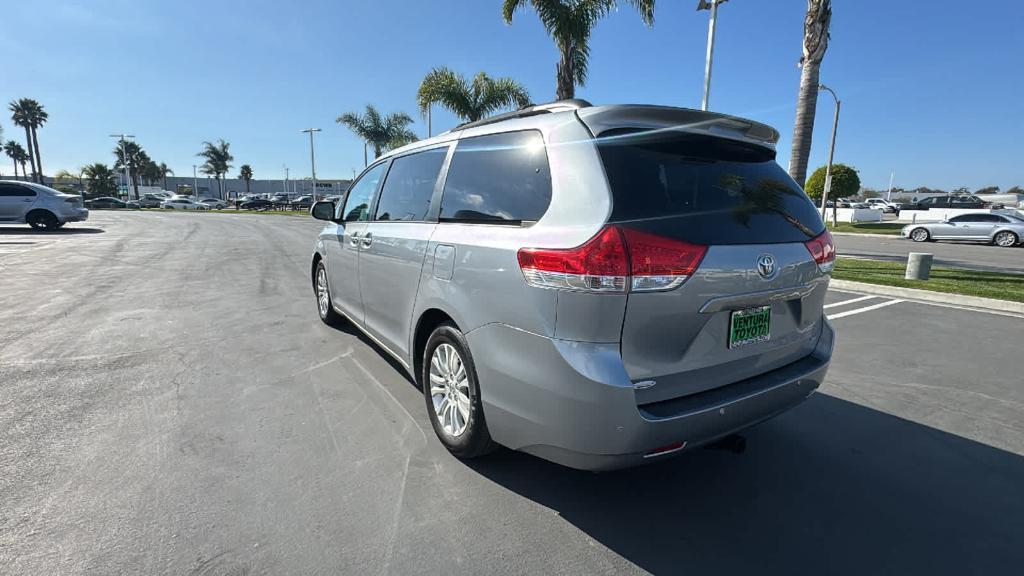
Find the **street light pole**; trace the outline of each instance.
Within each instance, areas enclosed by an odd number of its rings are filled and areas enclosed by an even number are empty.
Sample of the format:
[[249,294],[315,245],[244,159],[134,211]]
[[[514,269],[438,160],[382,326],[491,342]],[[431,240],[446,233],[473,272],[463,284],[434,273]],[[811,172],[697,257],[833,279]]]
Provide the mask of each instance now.
[[[831,179],[836,136],[839,118],[841,103],[836,94],[832,89],[823,84],[819,84],[818,91],[826,91],[831,94],[835,101],[835,108],[833,125],[827,166],[821,206],[822,218],[824,221],[826,217],[826,205],[827,199],[831,190]],[[836,224],[834,220],[833,225]]]
[[193,189],[192,193],[193,193],[194,198],[198,200],[198,190],[197,169],[197,165],[194,164],[193,167],[194,178]]
[[714,47],[716,29],[718,5],[728,0],[699,0],[697,11],[708,9],[710,13],[708,36],[706,52],[705,79],[701,110],[708,111]]
[[126,139],[130,138],[134,138],[134,136],[129,134],[113,134],[109,136],[113,138],[118,138],[122,153],[122,161],[124,165],[124,169],[127,199],[131,201],[131,183],[129,163],[126,154]]
[[312,177],[313,197],[315,200],[319,200],[319,196],[317,193],[315,165],[314,142],[314,138],[313,136],[314,132],[319,132],[322,130],[318,128],[308,128],[300,131],[305,133],[309,133],[310,139],[310,145],[311,165]]

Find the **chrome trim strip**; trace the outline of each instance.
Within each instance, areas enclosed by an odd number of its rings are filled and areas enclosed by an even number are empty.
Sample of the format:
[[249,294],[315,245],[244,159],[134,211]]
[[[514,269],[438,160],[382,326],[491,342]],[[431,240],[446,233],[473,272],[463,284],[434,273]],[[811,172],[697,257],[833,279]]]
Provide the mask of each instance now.
[[794,300],[804,298],[814,290],[821,280],[800,286],[719,297],[708,300],[698,311],[703,314],[708,314],[726,310],[738,310],[766,304],[772,302]]

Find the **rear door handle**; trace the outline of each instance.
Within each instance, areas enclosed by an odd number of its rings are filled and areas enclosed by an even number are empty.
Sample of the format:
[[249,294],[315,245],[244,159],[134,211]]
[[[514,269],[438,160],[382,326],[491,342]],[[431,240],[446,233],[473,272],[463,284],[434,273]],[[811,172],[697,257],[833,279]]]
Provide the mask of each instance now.
[[363,248],[368,248],[371,246],[373,239],[372,233],[367,232],[362,240],[362,244]]
[[349,242],[350,246],[355,247],[357,247],[359,242],[359,232],[352,234],[349,237]]

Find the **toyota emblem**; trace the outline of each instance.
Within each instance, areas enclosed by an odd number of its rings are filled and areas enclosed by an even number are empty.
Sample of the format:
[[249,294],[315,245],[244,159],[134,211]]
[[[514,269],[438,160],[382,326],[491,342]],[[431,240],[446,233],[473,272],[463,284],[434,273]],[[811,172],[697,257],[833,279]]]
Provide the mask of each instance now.
[[769,280],[775,277],[777,273],[777,269],[774,256],[770,254],[763,254],[758,257],[756,266],[759,274],[764,280]]

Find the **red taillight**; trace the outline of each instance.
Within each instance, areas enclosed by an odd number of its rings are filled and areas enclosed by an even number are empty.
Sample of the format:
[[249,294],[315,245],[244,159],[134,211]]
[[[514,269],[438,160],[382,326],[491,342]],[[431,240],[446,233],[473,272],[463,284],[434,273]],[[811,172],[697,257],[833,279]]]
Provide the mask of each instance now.
[[830,233],[826,229],[818,236],[804,243],[810,253],[821,271],[825,273],[830,273],[833,269],[836,255],[833,241]]
[[630,261],[630,271],[632,278],[631,288],[635,291],[663,290],[674,288],[680,285],[696,270],[707,251],[707,247],[662,237],[633,229],[623,228],[622,232],[625,237]]
[[539,287],[608,292],[625,292],[628,287],[635,291],[667,290],[680,286],[697,267],[708,248],[616,226],[607,226],[590,240],[578,247],[567,249],[543,249],[527,248],[519,251],[518,260],[528,283]]

